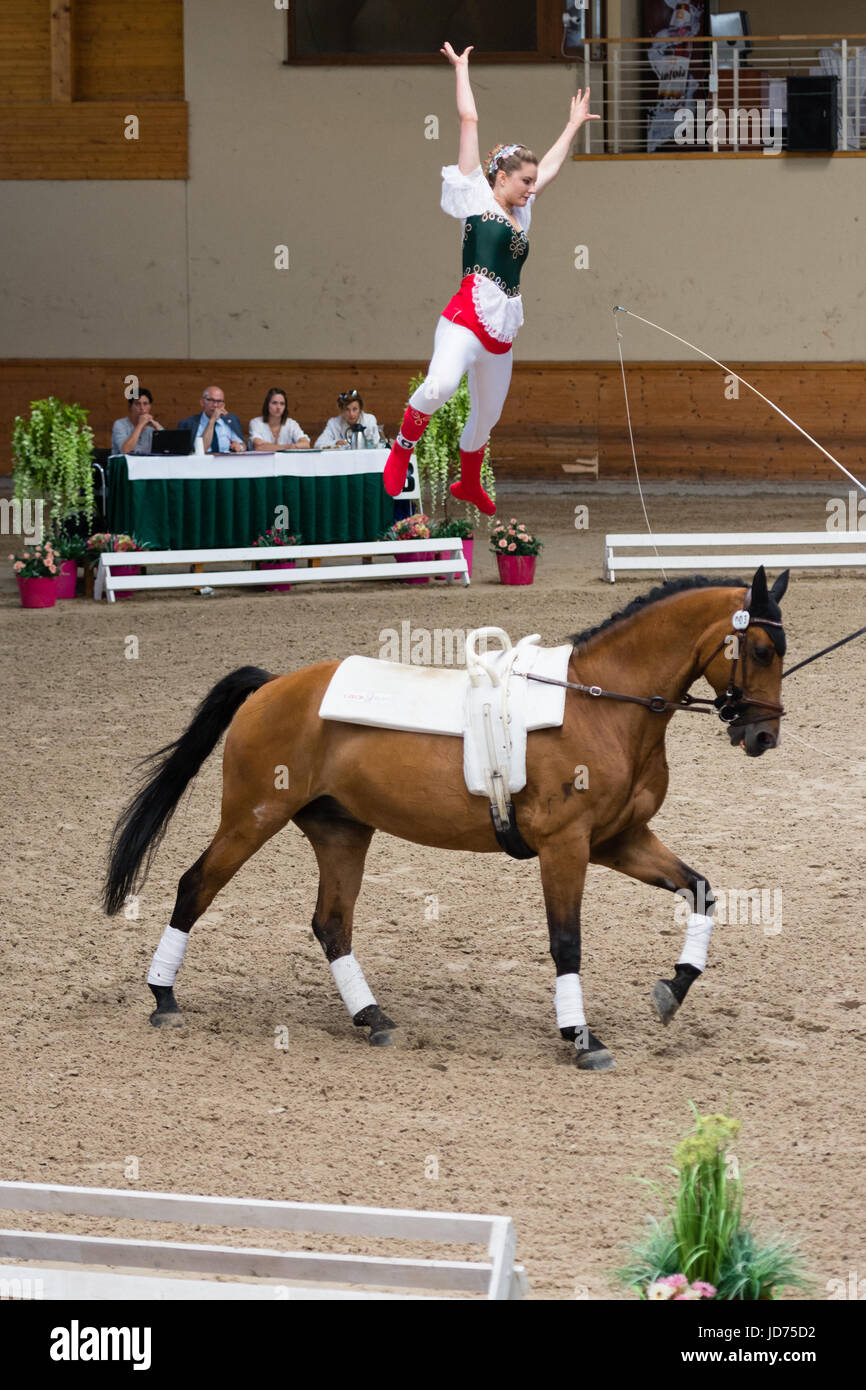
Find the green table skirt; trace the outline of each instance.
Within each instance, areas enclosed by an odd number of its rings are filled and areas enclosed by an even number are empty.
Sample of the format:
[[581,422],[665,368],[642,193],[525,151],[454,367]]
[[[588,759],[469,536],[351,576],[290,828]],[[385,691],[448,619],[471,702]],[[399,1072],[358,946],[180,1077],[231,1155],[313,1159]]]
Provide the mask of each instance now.
[[128,533],[161,549],[248,547],[261,534],[274,526],[278,506],[288,507],[289,529],[301,533],[305,544],[323,544],[377,539],[394,519],[394,501],[384,490],[381,473],[308,478],[298,477],[129,481],[124,460],[111,460],[109,472],[108,525],[113,533]]

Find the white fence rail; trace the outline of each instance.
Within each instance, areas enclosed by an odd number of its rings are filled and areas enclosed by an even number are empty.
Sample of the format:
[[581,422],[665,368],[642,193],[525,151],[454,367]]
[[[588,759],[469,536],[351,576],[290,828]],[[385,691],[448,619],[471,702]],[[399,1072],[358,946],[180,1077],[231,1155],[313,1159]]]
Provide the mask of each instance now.
[[[680,570],[699,572],[710,569],[753,570],[762,564],[771,569],[796,568],[834,568],[848,566],[866,567],[866,532],[850,531],[812,532],[699,533],[661,533],[651,536],[646,533],[612,533],[605,536],[603,578],[613,584],[618,572]],[[698,553],[685,555],[669,553],[685,547],[696,548]],[[798,549],[804,546],[816,546],[822,548],[818,554]],[[622,554],[623,550],[640,550],[638,555]],[[745,553],[742,547],[754,547],[759,549]],[[720,553],[734,548],[736,553]],[[786,547],[778,554],[776,547]]]
[[[419,1296],[402,1292],[390,1295],[373,1289],[426,1290],[447,1294],[480,1295],[493,1300],[521,1298],[529,1291],[523,1268],[514,1264],[516,1236],[510,1217],[304,1203],[0,1181],[0,1209],[126,1219],[350,1236],[368,1240],[395,1239],[454,1244],[483,1244],[487,1259],[472,1261],[420,1259],[291,1251],[63,1234],[17,1229],[0,1229],[0,1260],[40,1261],[39,1266],[0,1264],[0,1281],[41,1281],[41,1297],[152,1298],[370,1298]],[[90,1269],[56,1269],[56,1264],[159,1271],[154,1276],[103,1273]],[[172,1279],[168,1273],[191,1272],[234,1278],[234,1284]],[[301,1288],[305,1283],[355,1286],[348,1289]],[[250,1284],[250,1279],[280,1280],[284,1283]]]
[[[364,579],[377,581],[439,575],[450,582],[458,578],[466,586],[470,581],[461,539],[451,538],[268,547],[253,547],[167,551],[102,552],[94,584],[94,600],[104,596],[114,603],[116,591],[162,588],[191,588],[314,583]],[[115,574],[111,571],[133,565],[151,568],[182,565],[223,566],[239,562],[268,562],[306,559],[320,562],[315,567],[280,570],[227,570],[223,568],[203,570],[197,573]],[[358,562],[351,564],[327,564],[323,561],[353,558]],[[415,553],[418,559],[401,563],[397,557]],[[435,558],[421,559],[426,554]],[[378,559],[388,563],[372,563]]]

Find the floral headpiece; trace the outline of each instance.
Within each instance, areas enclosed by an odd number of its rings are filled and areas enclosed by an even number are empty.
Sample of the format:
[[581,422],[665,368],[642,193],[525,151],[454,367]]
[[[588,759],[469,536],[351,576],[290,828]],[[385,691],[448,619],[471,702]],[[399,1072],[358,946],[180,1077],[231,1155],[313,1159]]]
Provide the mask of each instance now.
[[522,146],[518,144],[503,145],[496,146],[489,157],[487,170],[488,174],[492,173],[504,159],[516,153]]

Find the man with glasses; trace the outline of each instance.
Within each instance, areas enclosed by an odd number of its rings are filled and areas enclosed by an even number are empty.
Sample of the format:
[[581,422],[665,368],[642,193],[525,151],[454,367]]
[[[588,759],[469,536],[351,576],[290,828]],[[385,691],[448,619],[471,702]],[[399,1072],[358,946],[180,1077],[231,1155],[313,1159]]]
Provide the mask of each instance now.
[[330,418],[315,443],[315,448],[329,448],[361,443],[355,436],[362,432],[365,438],[366,447],[377,447],[380,443],[380,432],[376,417],[363,411],[363,401],[357,389],[353,389],[339,394],[337,400],[341,413]]
[[203,452],[217,454],[245,451],[245,446],[242,426],[237,416],[227,412],[224,394],[221,388],[213,386],[206,388],[201,398],[202,411],[200,415],[191,416],[179,422],[178,429],[191,430],[193,441],[201,437]]

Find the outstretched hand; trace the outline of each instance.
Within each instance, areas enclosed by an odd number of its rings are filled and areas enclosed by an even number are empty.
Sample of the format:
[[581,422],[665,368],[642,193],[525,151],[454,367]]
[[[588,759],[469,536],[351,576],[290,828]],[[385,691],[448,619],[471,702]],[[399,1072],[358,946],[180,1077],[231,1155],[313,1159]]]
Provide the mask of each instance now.
[[468,46],[463,53],[458,55],[453,48],[450,43],[446,41],[444,45],[440,50],[449,60],[454,67],[468,67],[469,55],[473,50],[474,46]]
[[590,95],[590,90],[588,86],[584,94],[580,88],[571,101],[569,124],[576,130],[587,120],[596,120],[601,119],[600,115],[590,113],[589,109]]

